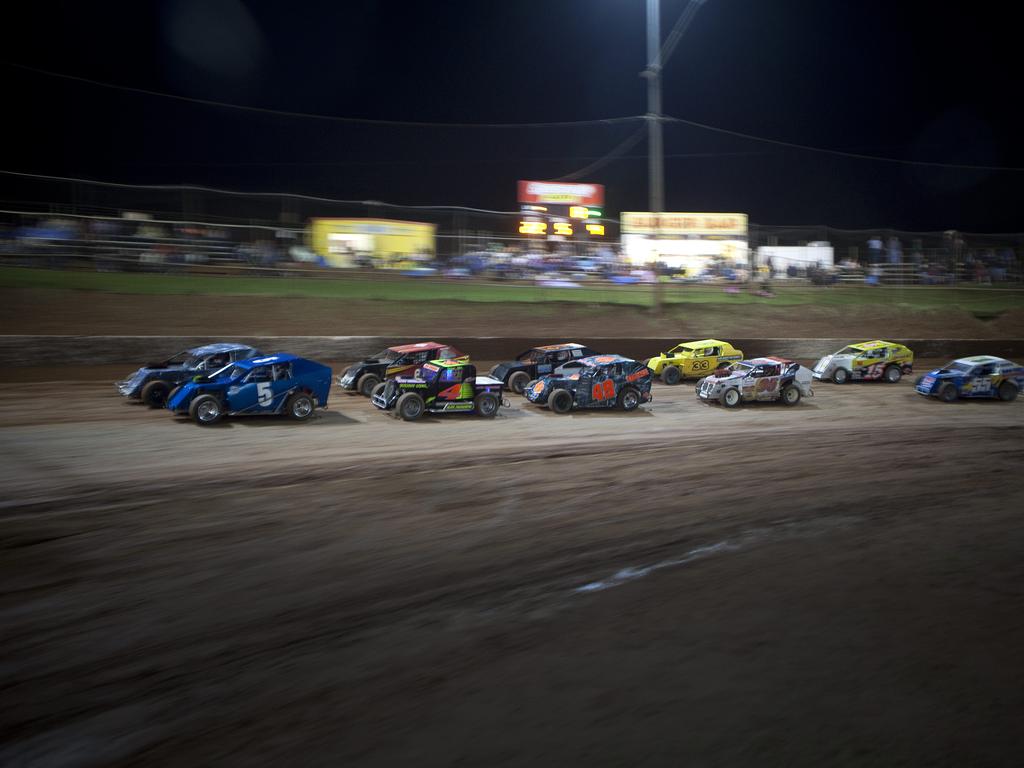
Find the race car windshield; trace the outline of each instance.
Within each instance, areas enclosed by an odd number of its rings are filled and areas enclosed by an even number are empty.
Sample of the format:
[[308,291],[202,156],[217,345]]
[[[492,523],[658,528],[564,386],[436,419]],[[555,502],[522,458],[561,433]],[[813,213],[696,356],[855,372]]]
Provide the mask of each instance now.
[[184,350],[167,359],[166,364],[169,365],[177,365],[182,364],[189,365],[190,361],[199,359],[190,354],[189,350]]
[[844,355],[856,355],[860,354],[864,351],[860,349],[853,346],[847,346],[835,354]]
[[972,370],[972,366],[961,362],[953,361],[942,369],[947,372],[962,373],[967,373]]
[[527,363],[540,362],[543,358],[543,352],[536,350],[530,350],[521,354],[516,358],[518,362],[523,362]]
[[379,360],[386,363],[394,363],[402,357],[401,353],[388,349],[386,349],[381,352],[373,356],[373,359]]
[[233,378],[240,374],[245,370],[234,364],[229,364],[214,372],[208,374],[208,379]]
[[727,366],[725,370],[730,374],[735,373],[746,373],[754,369],[754,365],[738,362]]
[[672,351],[676,353],[691,352],[691,354],[694,350],[694,347],[684,345],[679,345]]

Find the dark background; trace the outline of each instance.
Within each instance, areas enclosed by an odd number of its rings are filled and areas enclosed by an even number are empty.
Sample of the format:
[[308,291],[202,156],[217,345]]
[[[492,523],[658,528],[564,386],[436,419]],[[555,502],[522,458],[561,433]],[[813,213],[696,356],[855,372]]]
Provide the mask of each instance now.
[[[639,128],[641,123],[553,128],[438,128],[369,126],[254,113],[114,90],[10,66],[14,63],[126,86],[271,109],[375,119],[472,123],[570,121],[644,114],[645,4],[642,0],[597,0],[283,3],[228,0],[177,0],[163,3],[44,3],[8,9],[3,75],[8,107],[3,169],[132,183],[191,183],[246,190],[281,191],[409,204],[450,204],[513,211],[517,178],[557,179],[601,157]],[[732,130],[804,145],[908,160],[1024,168],[1018,143],[1019,31],[1011,22],[1008,5],[777,0],[707,0],[664,73],[664,113]],[[745,212],[760,224],[1007,232],[1024,231],[1018,203],[1019,171],[945,168],[859,159],[793,149],[680,125],[666,126],[666,209]],[[645,140],[580,180],[607,184],[608,213],[647,209]],[[666,36],[687,2],[662,0],[662,35]],[[18,200],[21,181],[0,176],[4,200]]]

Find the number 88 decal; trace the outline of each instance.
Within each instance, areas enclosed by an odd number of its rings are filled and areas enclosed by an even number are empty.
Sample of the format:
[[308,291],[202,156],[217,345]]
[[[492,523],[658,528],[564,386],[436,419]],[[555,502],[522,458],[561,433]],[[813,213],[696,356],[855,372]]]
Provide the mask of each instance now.
[[596,401],[600,401],[613,398],[615,395],[615,390],[613,381],[611,379],[607,379],[602,382],[594,384],[592,391],[592,398]]

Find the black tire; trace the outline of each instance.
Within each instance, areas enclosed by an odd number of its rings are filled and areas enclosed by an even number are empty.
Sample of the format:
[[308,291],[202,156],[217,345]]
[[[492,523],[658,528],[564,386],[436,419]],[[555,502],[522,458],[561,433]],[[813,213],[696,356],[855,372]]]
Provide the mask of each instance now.
[[720,396],[720,403],[725,407],[730,408],[734,408],[740,405],[742,398],[739,390],[734,387],[730,387],[723,392]]
[[956,386],[949,382],[942,384],[936,396],[942,401],[948,403],[954,402],[958,396]]
[[373,390],[370,397],[375,397],[379,394],[383,394],[384,389],[386,386],[386,382],[380,382]]
[[831,376],[832,382],[836,384],[846,384],[850,379],[850,372],[846,369],[838,366],[833,372]]
[[676,366],[672,365],[668,365],[661,371],[661,381],[667,385],[675,385],[679,383],[682,377],[680,369]]
[[418,393],[412,392],[408,392],[401,395],[396,404],[395,412],[397,417],[405,421],[414,421],[420,418],[423,414],[425,410],[425,404],[423,399]]
[[357,391],[362,395],[366,397],[370,397],[373,391],[380,382],[380,377],[371,373],[367,373],[360,377],[357,383]]
[[498,396],[489,392],[482,392],[475,397],[474,404],[474,409],[476,414],[483,418],[494,418],[499,410],[501,402]]
[[509,390],[514,393],[520,395],[522,394],[530,380],[528,374],[524,371],[516,371],[509,376],[507,384]]
[[1011,382],[1005,381],[998,386],[997,395],[1000,400],[1008,402],[1015,400],[1018,394],[1018,387]]
[[557,414],[566,414],[570,412],[574,404],[574,399],[572,393],[563,389],[557,389],[550,393],[547,403],[550,410]]
[[629,387],[625,387],[620,393],[618,397],[618,407],[624,411],[628,412],[636,409],[641,404],[641,395],[635,388]]
[[783,388],[782,392],[780,394],[780,398],[783,403],[788,406],[794,406],[800,402],[801,396],[801,391],[797,386],[790,384]]
[[298,392],[290,396],[285,406],[285,413],[292,419],[296,421],[304,421],[309,419],[313,414],[316,404],[312,396],[306,393]]
[[145,384],[140,394],[141,401],[152,408],[162,408],[166,403],[172,387],[167,382],[160,380],[154,380]]
[[902,371],[900,367],[896,365],[888,365],[883,372],[883,380],[892,384],[898,383],[902,377]]
[[196,423],[203,426],[209,426],[217,423],[222,419],[224,412],[224,407],[220,400],[215,396],[210,394],[200,394],[191,401],[189,408],[189,417]]

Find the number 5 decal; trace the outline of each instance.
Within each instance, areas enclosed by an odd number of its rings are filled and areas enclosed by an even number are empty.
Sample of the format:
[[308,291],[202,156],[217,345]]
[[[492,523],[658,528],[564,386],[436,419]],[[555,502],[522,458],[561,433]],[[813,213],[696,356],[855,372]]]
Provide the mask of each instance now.
[[270,405],[273,398],[273,395],[270,382],[261,382],[257,384],[257,390],[258,404],[263,407]]

